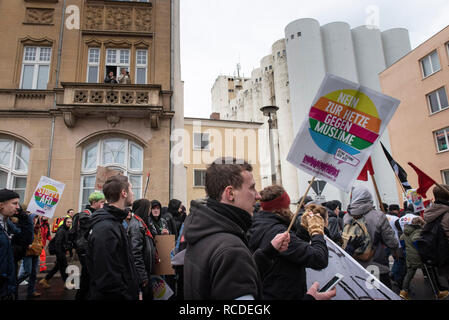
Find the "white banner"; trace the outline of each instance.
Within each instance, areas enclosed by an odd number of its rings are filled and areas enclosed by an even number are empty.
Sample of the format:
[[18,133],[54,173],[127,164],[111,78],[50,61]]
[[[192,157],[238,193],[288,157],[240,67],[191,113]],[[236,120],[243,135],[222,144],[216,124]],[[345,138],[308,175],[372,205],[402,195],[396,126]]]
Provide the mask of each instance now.
[[327,74],[297,135],[286,159],[298,168],[315,177],[326,181],[340,189],[349,192],[359,174],[375,147],[400,103],[398,100],[355,83],[331,74]]
[[375,265],[370,269],[371,273],[363,267],[340,247],[331,240],[325,236],[329,252],[329,260],[328,267],[319,271],[311,269],[306,269],[307,277],[307,289],[315,282],[319,282],[321,288],[338,273],[344,275],[343,280],[336,285],[337,290],[336,295],[332,300],[401,300],[401,298],[378,280],[375,276],[378,269]]
[[65,187],[65,184],[54,180],[44,176],[42,176],[38,184],[27,208],[29,212],[49,218],[52,218],[55,212],[56,208],[60,201],[63,192]]

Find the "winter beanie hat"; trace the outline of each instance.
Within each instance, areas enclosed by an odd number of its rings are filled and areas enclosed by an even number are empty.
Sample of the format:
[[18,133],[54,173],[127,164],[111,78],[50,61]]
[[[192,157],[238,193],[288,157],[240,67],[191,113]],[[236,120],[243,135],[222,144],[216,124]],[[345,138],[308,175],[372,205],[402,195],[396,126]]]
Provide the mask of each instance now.
[[4,189],[0,190],[0,202],[5,202],[12,199],[20,198],[20,195],[17,193],[11,190],[7,189]]

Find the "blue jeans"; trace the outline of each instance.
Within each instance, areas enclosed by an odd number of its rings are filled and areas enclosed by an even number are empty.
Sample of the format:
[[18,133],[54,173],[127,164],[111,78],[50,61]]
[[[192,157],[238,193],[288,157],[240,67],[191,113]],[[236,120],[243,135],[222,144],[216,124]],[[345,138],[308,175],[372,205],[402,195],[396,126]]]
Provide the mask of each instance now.
[[17,283],[19,284],[28,278],[27,296],[31,296],[35,291],[35,287],[37,275],[39,264],[39,257],[37,256],[25,256],[20,267],[18,278],[18,282]]

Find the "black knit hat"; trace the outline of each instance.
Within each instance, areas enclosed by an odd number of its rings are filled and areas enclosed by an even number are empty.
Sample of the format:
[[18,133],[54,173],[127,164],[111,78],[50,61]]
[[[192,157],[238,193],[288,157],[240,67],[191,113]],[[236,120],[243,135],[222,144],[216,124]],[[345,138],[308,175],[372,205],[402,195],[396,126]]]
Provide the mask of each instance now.
[[4,202],[13,199],[20,198],[20,195],[17,193],[11,190],[7,189],[4,189],[0,190],[0,202]]

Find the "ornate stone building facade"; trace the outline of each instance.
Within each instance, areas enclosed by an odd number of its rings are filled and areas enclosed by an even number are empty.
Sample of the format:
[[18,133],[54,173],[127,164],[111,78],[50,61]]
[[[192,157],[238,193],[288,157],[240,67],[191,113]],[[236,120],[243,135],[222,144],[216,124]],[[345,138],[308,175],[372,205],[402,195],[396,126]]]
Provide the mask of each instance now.
[[[179,41],[179,0],[150,0],[146,2],[101,0],[5,0],[0,3],[1,27],[4,31],[0,53],[0,188],[6,187],[21,192],[26,206],[41,176],[47,176],[67,184],[56,214],[63,215],[68,208],[80,209],[86,202],[88,194],[93,191],[98,165],[121,170],[132,182],[136,198],[142,198],[148,171],[151,175],[146,197],[167,203],[171,197],[185,200],[185,190],[177,188],[170,182],[177,171],[184,172],[182,164],[177,167],[170,162],[171,132],[177,128],[183,128],[183,98],[180,76]],[[105,77],[111,71],[117,79],[123,71],[129,73],[130,81],[122,83],[105,83]]]

